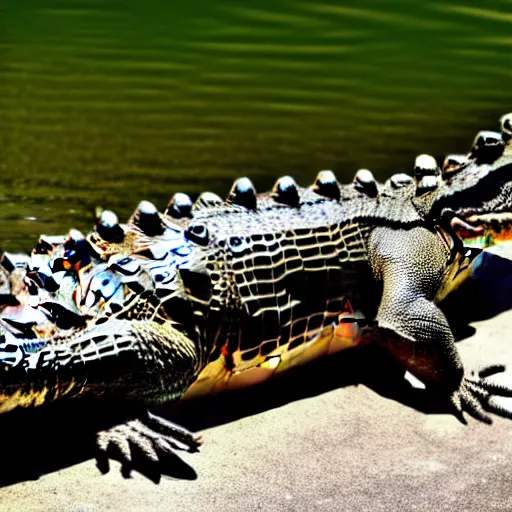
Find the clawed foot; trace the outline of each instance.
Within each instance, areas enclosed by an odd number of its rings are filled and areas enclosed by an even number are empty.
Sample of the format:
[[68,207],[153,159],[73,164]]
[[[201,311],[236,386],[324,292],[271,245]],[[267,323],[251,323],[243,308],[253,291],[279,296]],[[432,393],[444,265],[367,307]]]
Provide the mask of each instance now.
[[503,404],[503,397],[512,397],[512,386],[499,383],[495,376],[506,369],[502,366],[490,366],[480,371],[477,376],[465,377],[462,380],[458,390],[453,393],[450,400],[456,411],[457,417],[464,423],[466,423],[463,414],[464,411],[468,413],[475,418],[483,422],[488,424],[492,423],[492,418],[487,412],[494,413],[508,418],[512,418],[512,405],[507,405]]
[[156,467],[164,457],[175,456],[175,450],[197,452],[202,442],[202,437],[172,422],[148,412],[143,418],[128,421],[97,433],[96,444],[98,452],[97,459],[98,468],[105,474],[109,469],[109,454],[120,460],[122,464],[122,471],[125,476],[129,476],[134,463],[138,461],[140,465],[152,466]]

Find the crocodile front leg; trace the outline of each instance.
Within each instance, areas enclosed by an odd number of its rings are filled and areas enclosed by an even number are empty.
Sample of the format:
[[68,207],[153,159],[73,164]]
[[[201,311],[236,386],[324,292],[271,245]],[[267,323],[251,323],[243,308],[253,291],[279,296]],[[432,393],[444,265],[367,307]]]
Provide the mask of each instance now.
[[[131,321],[112,319],[103,324],[66,335],[55,336],[46,341],[46,345],[35,352],[23,352],[23,341],[4,344],[4,354],[11,354],[21,350],[21,354],[12,365],[12,358],[4,360],[0,370],[0,412],[6,412],[17,407],[39,406],[60,398],[82,396],[114,399],[122,403],[145,404],[179,399],[195,376],[198,360],[194,344],[184,335],[167,324],[162,325],[151,321]],[[196,450],[200,442],[200,438],[182,428],[144,410],[134,418],[133,413],[125,423],[98,433],[98,447],[104,455],[108,449],[114,448],[125,463],[130,461],[132,451],[142,452],[146,458],[154,460],[159,452],[177,449]]]
[[381,227],[374,230],[370,237],[369,245],[370,263],[376,278],[382,281],[383,293],[377,317],[378,324],[383,333],[379,343],[400,363],[427,386],[450,400],[461,420],[465,411],[481,421],[490,423],[491,419],[485,410],[512,416],[512,412],[494,405],[492,395],[512,396],[512,388],[495,385],[484,376],[477,378],[467,376],[456,348],[452,332],[444,315],[434,302],[435,297],[448,261],[448,251],[437,235],[424,228],[416,228],[405,230]]

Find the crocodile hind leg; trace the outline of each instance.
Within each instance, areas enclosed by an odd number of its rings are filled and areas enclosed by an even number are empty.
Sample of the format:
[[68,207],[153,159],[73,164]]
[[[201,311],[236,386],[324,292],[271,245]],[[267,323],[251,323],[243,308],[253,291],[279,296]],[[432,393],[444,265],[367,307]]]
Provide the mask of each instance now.
[[493,383],[485,373],[477,378],[466,374],[454,342],[454,337],[445,316],[434,302],[437,290],[441,282],[449,257],[448,251],[437,235],[424,228],[413,228],[408,230],[379,227],[372,232],[369,242],[369,258],[375,277],[383,283],[383,293],[377,316],[378,325],[383,334],[379,342],[391,355],[411,373],[422,381],[428,389],[433,390],[449,400],[459,418],[463,421],[463,410],[482,421],[489,423],[492,419],[485,410],[512,417],[512,411],[496,405],[494,396],[512,396],[512,388]]
[[[38,406],[61,398],[82,396],[97,399],[104,399],[118,403],[120,410],[132,410],[121,419],[123,423],[99,432],[97,439],[101,458],[113,451],[125,462],[131,462],[132,454],[136,452],[147,459],[155,461],[160,453],[167,453],[175,449],[196,451],[200,443],[199,437],[183,428],[148,412],[145,408],[147,404],[178,400],[194,378],[198,363],[195,345],[184,334],[167,324],[161,324],[151,321],[132,321],[112,319],[100,325],[47,339],[45,346],[36,352],[23,353],[13,365],[11,359],[0,367],[0,413],[19,407]],[[4,346],[4,354],[11,354],[24,344],[17,345],[13,342],[12,347]]]

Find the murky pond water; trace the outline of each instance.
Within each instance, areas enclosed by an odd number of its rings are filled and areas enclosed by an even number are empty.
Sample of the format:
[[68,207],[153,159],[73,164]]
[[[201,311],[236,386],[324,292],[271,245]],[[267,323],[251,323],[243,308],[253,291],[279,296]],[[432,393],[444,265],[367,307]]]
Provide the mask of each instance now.
[[320,168],[334,168],[341,180],[350,180],[357,167],[369,167],[381,179],[393,171],[409,169],[416,153],[466,152],[476,130],[496,127],[500,114],[512,110],[512,2],[503,0],[490,3],[474,2],[386,0],[309,1],[228,0],[175,2],[163,0],[0,0],[0,245],[7,250],[25,250],[32,246],[38,232],[63,232],[73,226],[84,229],[92,224],[92,211],[97,204],[117,210],[121,218],[128,216],[140,199],[149,199],[163,208],[171,195],[178,190],[194,193],[208,189],[224,195],[234,177],[249,175],[260,189],[268,188],[281,173],[293,174],[301,184],[308,184]]

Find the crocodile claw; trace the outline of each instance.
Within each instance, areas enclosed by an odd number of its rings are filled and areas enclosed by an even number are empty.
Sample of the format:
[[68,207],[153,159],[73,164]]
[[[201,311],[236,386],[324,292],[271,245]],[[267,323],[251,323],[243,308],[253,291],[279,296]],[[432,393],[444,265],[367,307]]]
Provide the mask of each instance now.
[[452,405],[455,409],[457,417],[464,423],[466,423],[462,412],[466,412],[476,419],[488,424],[492,424],[492,418],[488,413],[492,413],[512,419],[512,405],[507,398],[512,397],[512,386],[506,384],[500,383],[496,377],[498,373],[501,373],[506,369],[502,366],[490,366],[480,371],[477,376],[463,377],[459,387],[452,395],[450,399]]
[[97,465],[101,472],[105,473],[109,472],[109,454],[120,460],[122,467],[123,476],[129,476],[135,461],[139,460],[143,464],[157,466],[164,456],[171,455],[177,450],[192,452],[197,452],[202,442],[202,437],[170,421],[148,412],[143,418],[130,420],[122,424],[98,432],[96,437],[97,457]]

